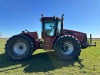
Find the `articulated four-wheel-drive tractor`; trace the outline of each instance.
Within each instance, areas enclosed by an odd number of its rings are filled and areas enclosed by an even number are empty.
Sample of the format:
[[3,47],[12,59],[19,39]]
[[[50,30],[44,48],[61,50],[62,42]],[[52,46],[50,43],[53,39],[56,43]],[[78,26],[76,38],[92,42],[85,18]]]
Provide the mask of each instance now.
[[[88,47],[89,46],[96,46],[96,42],[95,44],[90,43],[89,45],[87,38],[87,35],[84,33],[76,31],[71,30],[63,29],[63,16],[64,16],[63,14],[61,18],[55,17],[43,17],[43,14],[41,18],[42,19],[40,19],[42,23],[42,30],[41,34],[43,41],[41,41],[38,37],[38,36],[37,32],[22,31],[20,34],[12,36],[7,42],[5,46],[5,52],[8,58],[12,59],[13,60],[25,60],[30,58],[35,50],[40,49],[49,50],[53,50],[55,51],[55,55],[59,56],[57,57],[64,60],[72,60],[77,59],[80,54],[82,48],[83,49],[84,49]],[[90,38],[90,42],[92,42],[92,38]],[[34,27],[33,28],[34,30]]]

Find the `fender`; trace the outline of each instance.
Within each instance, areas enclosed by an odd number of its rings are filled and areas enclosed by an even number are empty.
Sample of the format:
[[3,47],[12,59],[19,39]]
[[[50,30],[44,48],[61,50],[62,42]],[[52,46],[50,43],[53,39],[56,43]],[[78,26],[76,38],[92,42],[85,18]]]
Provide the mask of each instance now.
[[38,49],[39,48],[39,44],[38,33],[36,32],[22,32],[21,34],[25,35],[31,38],[33,41],[35,45],[35,49]]

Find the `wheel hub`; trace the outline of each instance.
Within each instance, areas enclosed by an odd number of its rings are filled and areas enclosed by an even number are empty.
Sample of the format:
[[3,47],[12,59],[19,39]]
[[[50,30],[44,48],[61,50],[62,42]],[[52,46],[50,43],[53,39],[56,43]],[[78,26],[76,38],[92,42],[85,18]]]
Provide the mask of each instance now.
[[19,46],[19,49],[22,50],[23,48],[23,46]]
[[66,55],[70,55],[73,51],[74,49],[73,44],[70,42],[66,42],[62,44],[61,48],[61,52]]
[[13,51],[17,56],[21,56],[25,54],[27,47],[26,49],[26,44],[22,42],[16,42],[13,46]]

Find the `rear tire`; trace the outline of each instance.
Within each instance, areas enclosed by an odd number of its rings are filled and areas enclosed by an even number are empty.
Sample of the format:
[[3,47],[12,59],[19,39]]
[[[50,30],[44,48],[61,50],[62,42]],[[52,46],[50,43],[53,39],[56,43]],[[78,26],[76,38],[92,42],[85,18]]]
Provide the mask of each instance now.
[[74,60],[78,59],[78,55],[79,56],[81,51],[80,42],[74,37],[70,35],[63,35],[65,36],[60,36],[56,41],[54,45],[54,49],[56,53],[56,54],[60,59],[67,60]]
[[13,60],[18,60],[16,61],[20,60],[24,60],[29,59],[32,55],[32,54],[35,50],[34,51],[35,47],[34,49],[34,44],[30,38],[28,36],[24,35],[16,35],[12,37],[7,41],[7,42],[5,46],[5,53],[7,56],[9,58]]

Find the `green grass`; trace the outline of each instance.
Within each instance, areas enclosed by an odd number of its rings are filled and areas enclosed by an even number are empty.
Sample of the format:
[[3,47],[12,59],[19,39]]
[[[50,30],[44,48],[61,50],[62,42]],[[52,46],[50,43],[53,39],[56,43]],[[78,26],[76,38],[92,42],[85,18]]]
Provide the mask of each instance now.
[[4,53],[4,47],[6,40],[4,39],[0,39],[0,75],[100,75],[100,40],[96,40],[97,44],[97,47],[90,47],[86,49],[82,50],[81,54],[78,61],[64,61],[58,60],[53,51],[50,51],[38,50],[33,54],[32,58],[26,61],[19,61],[21,62],[15,61],[17,62],[9,60],[8,60]]

